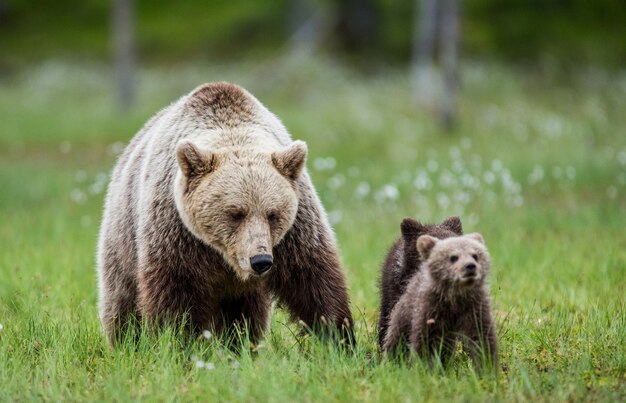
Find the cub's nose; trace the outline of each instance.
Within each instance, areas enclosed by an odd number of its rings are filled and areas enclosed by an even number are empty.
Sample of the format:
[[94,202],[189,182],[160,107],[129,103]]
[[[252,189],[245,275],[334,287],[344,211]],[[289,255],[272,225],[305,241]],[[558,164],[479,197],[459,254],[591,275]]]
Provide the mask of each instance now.
[[466,274],[471,275],[475,274],[476,270],[476,264],[474,263],[469,263],[465,264],[464,268],[466,272]]
[[260,255],[256,255],[250,258],[250,262],[251,266],[255,273],[262,274],[271,268],[273,261],[272,256],[267,254],[262,254]]

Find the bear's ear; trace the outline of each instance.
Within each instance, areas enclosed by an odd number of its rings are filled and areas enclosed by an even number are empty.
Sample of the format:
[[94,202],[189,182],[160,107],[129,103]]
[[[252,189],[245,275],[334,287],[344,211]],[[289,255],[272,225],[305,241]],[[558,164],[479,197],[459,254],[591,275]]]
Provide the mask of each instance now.
[[188,179],[203,174],[207,174],[212,172],[218,167],[218,159],[216,154],[202,151],[194,144],[189,140],[181,140],[177,146],[176,154],[179,165],[183,173]]
[[402,221],[400,226],[402,235],[406,238],[411,236],[416,237],[419,233],[424,232],[424,226],[418,221],[410,217],[405,217]]
[[272,162],[278,171],[284,176],[291,180],[294,180],[298,178],[304,167],[307,155],[307,148],[306,143],[299,141],[295,141],[286,149],[273,152],[271,156]]
[[475,233],[468,234],[467,237],[469,237],[475,240],[484,245],[484,239],[480,233],[475,232]]
[[422,260],[426,260],[429,256],[432,249],[438,241],[438,239],[429,235],[421,235],[417,240],[417,248],[420,256]]
[[440,224],[440,226],[444,227],[457,234],[458,235],[462,235],[463,233],[462,224],[460,218],[457,216],[451,216],[447,218]]

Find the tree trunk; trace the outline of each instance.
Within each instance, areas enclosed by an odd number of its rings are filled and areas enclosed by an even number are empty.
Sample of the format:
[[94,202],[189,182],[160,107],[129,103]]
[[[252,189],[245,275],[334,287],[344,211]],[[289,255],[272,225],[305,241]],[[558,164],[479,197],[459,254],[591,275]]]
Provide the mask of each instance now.
[[441,30],[440,43],[442,67],[443,71],[444,89],[442,98],[441,115],[442,126],[449,131],[455,128],[457,121],[457,96],[459,85],[459,65],[458,61],[459,27],[459,0],[441,0]]
[[135,59],[134,32],[133,26],[134,18],[134,0],[113,0],[113,33],[115,68],[115,75],[117,86],[117,96],[119,107],[123,110],[130,108],[134,101],[135,90],[134,81]]
[[4,24],[8,17],[8,1],[6,0],[0,0],[0,24]]
[[437,26],[437,4],[438,0],[417,0],[415,4],[414,24],[412,44],[411,73],[412,71],[412,87],[413,99],[420,104],[424,106],[433,105],[436,92],[434,61],[435,42]]
[[305,54],[309,53],[316,48],[320,40],[322,28],[322,16],[318,6],[311,0],[291,0],[291,10],[289,20],[289,25],[291,36],[289,44],[292,53],[296,53]]
[[378,21],[377,14],[376,5],[373,0],[339,0],[337,12],[337,30],[340,42],[347,51],[356,53],[372,49],[377,35],[377,25]]

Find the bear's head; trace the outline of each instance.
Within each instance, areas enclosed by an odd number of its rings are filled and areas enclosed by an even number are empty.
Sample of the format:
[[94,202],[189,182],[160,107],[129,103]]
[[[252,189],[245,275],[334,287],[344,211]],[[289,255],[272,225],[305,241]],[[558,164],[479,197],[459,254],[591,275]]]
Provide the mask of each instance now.
[[469,287],[483,284],[490,269],[490,256],[484,244],[483,237],[478,232],[466,235],[441,240],[429,235],[421,235],[417,241],[417,248],[424,261],[423,268],[429,272],[431,278],[438,284],[448,287]]
[[442,221],[440,224],[424,224],[410,217],[405,217],[401,223],[401,232],[405,242],[414,242],[421,235],[427,234],[435,237],[439,239],[443,239],[449,237],[463,235],[462,223],[458,216],[450,216]]
[[180,169],[177,174],[175,196],[177,208],[184,224],[198,238],[220,252],[241,280],[264,274],[271,268],[273,260],[273,247],[279,243],[294,223],[298,207],[297,181],[305,165],[307,150],[305,142],[295,141],[287,149],[271,152],[264,152],[248,149],[214,152],[203,150],[190,140],[181,140],[177,147],[176,155]]

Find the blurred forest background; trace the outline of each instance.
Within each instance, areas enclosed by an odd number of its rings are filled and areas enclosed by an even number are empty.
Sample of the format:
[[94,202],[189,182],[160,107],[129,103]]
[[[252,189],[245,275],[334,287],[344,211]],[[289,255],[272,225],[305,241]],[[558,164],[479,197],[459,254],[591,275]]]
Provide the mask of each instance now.
[[[52,1],[0,0],[0,79],[10,77],[24,68],[45,60],[63,60],[67,62],[110,62],[114,65],[118,102],[123,109],[130,108],[136,98],[136,71],[138,67],[192,63],[212,65],[244,60],[260,61],[295,52],[301,55],[324,54],[362,73],[370,74],[411,63],[413,99],[428,107],[439,109],[440,119],[446,130],[456,127],[458,93],[462,80],[459,59],[502,61],[547,73],[552,80],[590,65],[599,65],[609,69],[620,68],[626,61],[626,7],[621,0],[514,0],[505,2],[494,0],[425,0],[401,1],[379,0],[266,0],[253,2],[219,0],[210,2],[195,0],[180,2],[123,0]],[[437,64],[441,65],[441,101],[435,101],[437,90],[435,68]]]
[[[228,0],[171,2],[162,0],[146,1],[126,0],[135,4],[136,47],[141,63],[170,63],[190,59],[206,61],[232,59],[276,51],[308,29],[316,32],[304,34],[337,56],[362,55],[359,65],[396,64],[409,61],[417,9],[421,0],[266,0],[260,1]],[[618,66],[626,62],[626,7],[622,0],[474,0],[461,2],[463,55],[473,58],[486,56],[528,65],[546,64],[567,67],[590,63]],[[60,58],[107,60],[111,53],[112,2],[105,0],[32,1],[26,0],[0,0],[0,66],[4,74],[27,64],[49,58]]]

